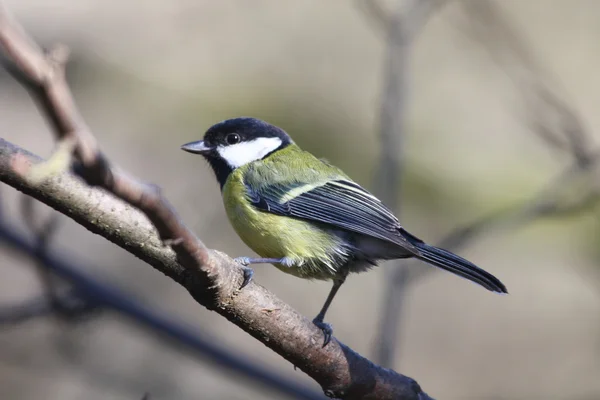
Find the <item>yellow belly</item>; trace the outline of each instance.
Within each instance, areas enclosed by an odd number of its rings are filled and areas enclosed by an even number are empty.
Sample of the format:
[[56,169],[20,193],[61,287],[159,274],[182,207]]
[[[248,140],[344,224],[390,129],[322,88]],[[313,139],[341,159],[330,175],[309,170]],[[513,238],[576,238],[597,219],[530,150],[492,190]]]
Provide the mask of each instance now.
[[286,258],[291,261],[291,266],[279,264],[273,264],[284,272],[304,278],[313,279],[330,279],[335,277],[338,266],[331,257],[337,247],[341,246],[341,240],[337,237],[315,225],[302,220],[277,215],[261,211],[253,207],[246,197],[245,189],[240,172],[236,170],[229,177],[223,189],[224,206],[229,219],[233,227],[244,243],[260,256],[267,258]]

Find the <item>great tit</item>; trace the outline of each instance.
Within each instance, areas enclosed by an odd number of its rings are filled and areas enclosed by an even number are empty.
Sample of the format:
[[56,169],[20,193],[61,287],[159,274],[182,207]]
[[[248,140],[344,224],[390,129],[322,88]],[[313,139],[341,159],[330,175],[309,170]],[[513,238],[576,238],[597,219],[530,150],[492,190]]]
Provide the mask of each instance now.
[[472,281],[493,292],[507,293],[506,287],[499,279],[468,261],[448,251],[427,244],[405,230],[389,208],[373,195],[349,178],[343,171],[297,146],[285,131],[259,119],[243,117],[222,121],[209,128],[202,140],[185,144],[181,148],[188,152],[202,155],[210,164],[220,185],[226,213],[233,227],[242,240],[262,258],[243,257],[236,259],[245,266],[257,263],[271,263],[283,272],[307,279],[332,280],[333,286],[322,308],[312,322],[324,332],[324,346],[328,343],[332,334],[332,327],[323,320],[333,299],[349,273],[366,271],[382,260],[416,258]]

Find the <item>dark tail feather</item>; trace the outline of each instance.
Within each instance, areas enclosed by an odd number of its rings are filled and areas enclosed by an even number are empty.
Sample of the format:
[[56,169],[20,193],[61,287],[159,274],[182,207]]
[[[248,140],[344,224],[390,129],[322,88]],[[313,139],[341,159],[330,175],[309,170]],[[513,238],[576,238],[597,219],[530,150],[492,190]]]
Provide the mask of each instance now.
[[491,274],[468,261],[450,252],[443,249],[428,245],[405,231],[402,231],[404,235],[409,242],[419,249],[419,253],[414,256],[418,258],[440,268],[472,281],[491,291],[499,293],[508,293],[506,287],[501,281]]

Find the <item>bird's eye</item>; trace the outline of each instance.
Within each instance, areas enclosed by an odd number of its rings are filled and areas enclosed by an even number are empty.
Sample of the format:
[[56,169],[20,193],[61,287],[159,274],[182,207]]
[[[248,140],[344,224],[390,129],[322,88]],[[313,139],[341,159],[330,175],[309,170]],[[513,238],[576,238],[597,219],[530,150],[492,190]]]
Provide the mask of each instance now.
[[239,143],[241,139],[239,135],[236,133],[231,133],[226,136],[225,140],[227,144],[231,145]]

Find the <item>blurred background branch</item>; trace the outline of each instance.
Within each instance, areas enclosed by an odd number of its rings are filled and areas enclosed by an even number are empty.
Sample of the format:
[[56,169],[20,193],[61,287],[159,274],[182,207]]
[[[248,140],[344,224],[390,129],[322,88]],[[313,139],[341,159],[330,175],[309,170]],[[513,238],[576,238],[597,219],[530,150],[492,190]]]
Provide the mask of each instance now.
[[591,138],[575,108],[569,104],[568,96],[556,81],[537,59],[534,51],[516,27],[511,24],[501,7],[490,1],[465,1],[460,3],[466,15],[467,24],[461,22],[457,25],[464,30],[468,38],[476,41],[485,48],[514,84],[521,93],[523,106],[518,106],[515,110],[532,132],[536,134],[551,148],[556,148],[573,157],[583,168],[591,161],[592,147]]
[[[399,205],[401,189],[401,173],[403,165],[404,139],[406,126],[407,102],[410,90],[409,85],[409,72],[412,46],[419,29],[424,25],[432,12],[444,2],[440,0],[396,0],[396,10],[391,13],[386,12],[377,0],[360,2],[366,15],[372,17],[382,26],[387,34],[381,100],[379,108],[379,129],[380,157],[375,176],[375,192],[383,202],[394,207],[397,216],[402,221]],[[403,267],[404,261],[387,262],[387,277],[381,304],[382,314],[374,352],[374,359],[383,366],[391,368],[396,355],[399,322],[402,318],[403,304],[406,294],[403,289],[408,271]]]
[[[540,218],[592,210],[600,198],[600,180],[598,174],[598,156],[592,148],[590,136],[573,107],[569,105],[543,69],[524,39],[506,19],[502,11],[494,2],[465,0],[458,2],[466,14],[467,23],[460,22],[456,25],[465,31],[467,37],[476,40],[485,47],[513,81],[520,92],[524,106],[517,109],[526,126],[541,138],[547,146],[558,149],[570,156],[575,162],[527,201],[493,213],[451,231],[437,245],[455,252],[484,236],[500,230],[507,232],[531,223]],[[410,28],[423,26],[425,20],[444,1],[397,1],[398,10],[392,15],[377,1],[359,2],[365,15],[389,32],[379,123],[381,151],[380,163],[375,178],[377,192],[385,202],[398,207],[403,166],[402,156],[406,152],[402,145],[405,128],[410,52],[415,32]],[[380,364],[391,368],[396,367],[402,338],[399,331],[407,297],[413,283],[436,270],[414,261],[401,262],[388,262],[381,305],[380,327],[374,345],[374,359]],[[407,28],[411,34],[402,31],[402,21]]]

